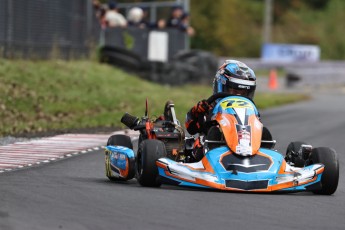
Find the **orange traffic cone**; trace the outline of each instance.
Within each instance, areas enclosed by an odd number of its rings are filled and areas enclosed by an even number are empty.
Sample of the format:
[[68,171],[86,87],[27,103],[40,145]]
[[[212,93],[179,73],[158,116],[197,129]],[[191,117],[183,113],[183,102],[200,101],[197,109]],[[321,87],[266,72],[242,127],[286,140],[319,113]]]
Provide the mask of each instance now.
[[276,69],[271,69],[269,75],[269,80],[268,85],[269,89],[274,90],[278,88],[278,84],[277,73]]

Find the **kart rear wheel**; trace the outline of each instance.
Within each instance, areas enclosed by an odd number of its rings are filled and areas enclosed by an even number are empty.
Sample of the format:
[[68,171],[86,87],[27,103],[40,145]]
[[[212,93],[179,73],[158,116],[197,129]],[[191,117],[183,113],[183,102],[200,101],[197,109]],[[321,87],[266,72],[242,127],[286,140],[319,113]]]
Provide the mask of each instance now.
[[[290,153],[298,153],[302,145],[307,145],[307,143],[299,141],[295,141],[290,143],[287,148],[286,155],[287,157],[289,154]],[[305,160],[299,157],[292,157],[292,159],[288,160],[287,158],[286,160],[291,162],[293,163],[295,167],[304,167],[305,163]],[[291,156],[294,156],[296,154],[291,154]]]
[[325,167],[321,180],[322,188],[321,190],[316,190],[312,192],[316,194],[328,195],[332,195],[336,190],[338,185],[339,177],[339,162],[337,154],[333,149],[325,147],[319,147],[312,150],[309,161],[309,164],[313,164],[320,163],[324,165]]
[[114,135],[110,136],[107,142],[107,147],[108,145],[119,146],[123,146],[128,148],[133,149],[133,145],[129,136],[125,135],[117,134],[119,135]]
[[158,168],[156,162],[159,158],[166,157],[167,155],[165,146],[163,142],[158,140],[151,139],[147,139],[142,141],[139,146],[138,150],[136,163],[137,175],[137,179],[139,183],[143,186],[150,187],[159,187],[161,184],[158,177]]
[[[112,181],[125,181],[133,178],[135,174],[135,160],[131,161],[130,159],[128,162],[129,166],[129,170],[128,174],[125,178],[121,178],[112,176],[110,162],[110,158],[109,153],[106,152],[105,157],[105,166],[106,176]],[[118,134],[120,135],[114,135],[110,136],[107,142],[107,146],[111,145],[114,146],[122,146],[126,147],[130,149],[133,149],[133,145],[129,136]]]

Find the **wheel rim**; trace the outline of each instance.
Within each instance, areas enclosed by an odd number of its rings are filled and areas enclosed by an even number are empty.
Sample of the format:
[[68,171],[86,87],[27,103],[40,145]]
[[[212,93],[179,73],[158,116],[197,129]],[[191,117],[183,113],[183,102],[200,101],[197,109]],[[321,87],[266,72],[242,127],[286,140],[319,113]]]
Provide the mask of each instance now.
[[106,176],[111,177],[112,175],[111,176],[110,161],[109,157],[107,154],[105,162],[106,170]]

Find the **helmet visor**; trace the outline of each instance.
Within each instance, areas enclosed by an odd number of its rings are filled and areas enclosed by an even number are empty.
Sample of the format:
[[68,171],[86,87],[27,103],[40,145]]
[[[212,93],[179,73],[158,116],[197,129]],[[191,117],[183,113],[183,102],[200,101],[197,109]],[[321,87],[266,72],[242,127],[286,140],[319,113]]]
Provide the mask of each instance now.
[[223,86],[223,92],[228,92],[234,95],[247,96],[245,97],[253,98],[256,87],[255,81],[245,80],[232,78],[224,85]]

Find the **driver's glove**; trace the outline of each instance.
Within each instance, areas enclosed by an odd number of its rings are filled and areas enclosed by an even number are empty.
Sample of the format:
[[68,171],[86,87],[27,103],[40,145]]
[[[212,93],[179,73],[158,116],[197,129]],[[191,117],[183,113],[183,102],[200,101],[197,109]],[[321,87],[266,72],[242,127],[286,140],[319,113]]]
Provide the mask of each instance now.
[[191,110],[191,114],[192,112],[193,117],[198,117],[198,116],[206,114],[209,110],[210,109],[210,105],[208,104],[206,100],[203,100],[199,101]]

